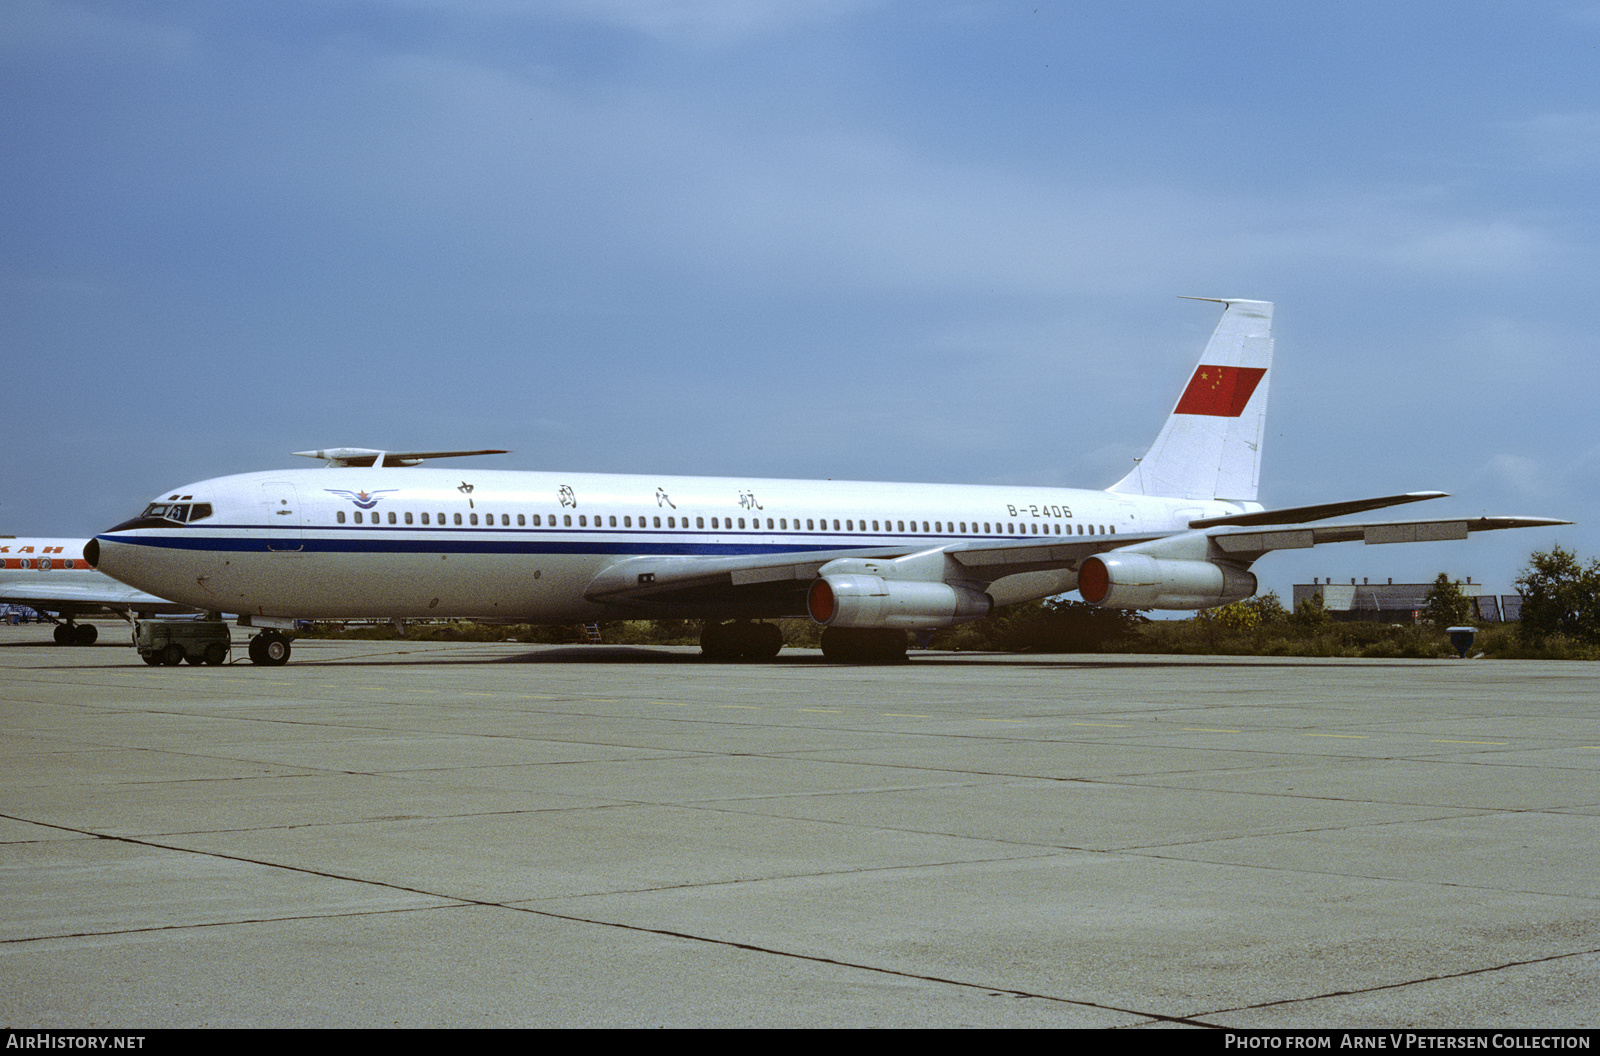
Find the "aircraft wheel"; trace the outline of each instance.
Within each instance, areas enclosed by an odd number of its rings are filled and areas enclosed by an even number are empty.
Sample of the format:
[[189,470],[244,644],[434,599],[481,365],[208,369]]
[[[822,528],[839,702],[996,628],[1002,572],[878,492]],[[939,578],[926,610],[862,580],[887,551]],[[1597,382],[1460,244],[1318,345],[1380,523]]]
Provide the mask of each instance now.
[[141,658],[147,665],[156,666],[162,664],[162,656],[158,653],[141,653]]
[[53,631],[53,636],[54,640],[57,645],[67,645],[72,644],[72,630],[71,625],[63,624],[57,624]]
[[182,664],[185,658],[184,647],[176,643],[171,643],[161,651],[161,662],[166,666],[178,666]]
[[203,659],[207,665],[216,666],[224,664],[228,649],[220,643],[213,643],[206,648]]
[[96,625],[86,623],[76,625],[72,634],[72,644],[86,646],[94,644],[98,637],[98,630]]
[[204,661],[202,656],[191,654],[185,655],[185,661],[192,666],[200,666]]
[[838,662],[877,663],[898,663],[906,660],[906,641],[904,632],[890,629],[837,628],[829,627],[824,629],[821,641],[823,655],[828,659]]
[[776,657],[782,650],[784,643],[781,629],[775,624],[759,624],[757,628],[756,646],[751,655],[761,658],[768,659]]
[[735,625],[707,621],[703,626],[701,637],[702,656],[708,660],[724,661],[738,658],[741,653]]
[[825,658],[837,662],[846,662],[856,659],[854,638],[846,629],[827,627],[821,633],[820,647]]

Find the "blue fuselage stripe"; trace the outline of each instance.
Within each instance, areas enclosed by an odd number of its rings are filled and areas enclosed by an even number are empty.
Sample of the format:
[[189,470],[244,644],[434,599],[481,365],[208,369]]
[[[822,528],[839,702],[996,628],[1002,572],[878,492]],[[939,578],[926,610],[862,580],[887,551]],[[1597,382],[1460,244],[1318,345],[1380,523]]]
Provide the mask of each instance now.
[[[523,532],[523,538],[503,539],[470,538],[473,529],[437,530],[427,538],[374,538],[373,532],[402,534],[412,530],[406,528],[357,530],[333,535],[328,528],[307,529],[299,538],[242,525],[235,530],[251,530],[262,533],[248,537],[192,534],[182,530],[162,536],[109,534],[98,537],[104,543],[143,546],[152,548],[227,553],[265,553],[275,551],[389,554],[427,553],[534,555],[538,554],[597,555],[740,556],[854,550],[890,544],[891,539],[862,537],[848,543],[810,538],[782,543],[748,541],[714,542],[680,534],[664,539],[640,539],[637,533],[598,531],[585,538],[572,539],[573,532]],[[891,541],[904,545],[903,536]]]

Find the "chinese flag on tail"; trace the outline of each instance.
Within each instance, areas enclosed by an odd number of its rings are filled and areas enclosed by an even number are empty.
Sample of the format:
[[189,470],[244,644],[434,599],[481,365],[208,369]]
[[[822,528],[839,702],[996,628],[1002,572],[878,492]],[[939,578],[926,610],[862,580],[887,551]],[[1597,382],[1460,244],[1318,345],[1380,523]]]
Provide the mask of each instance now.
[[1207,365],[1202,363],[1196,370],[1173,413],[1227,417],[1239,417],[1259,382],[1266,372],[1264,368]]

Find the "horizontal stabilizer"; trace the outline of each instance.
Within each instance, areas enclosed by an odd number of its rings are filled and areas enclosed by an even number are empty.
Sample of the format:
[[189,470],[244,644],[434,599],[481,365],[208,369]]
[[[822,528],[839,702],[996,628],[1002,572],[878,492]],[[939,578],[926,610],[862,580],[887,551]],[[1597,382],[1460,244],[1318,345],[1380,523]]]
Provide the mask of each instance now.
[[1425,491],[1365,499],[1262,511],[1244,514],[1200,519],[1189,522],[1190,528],[1205,528],[1229,525],[1238,526],[1250,526],[1294,524],[1342,516],[1407,503],[1447,497],[1447,492]]
[[323,450],[292,452],[297,456],[327,460],[328,468],[369,467],[380,464],[385,467],[415,466],[426,460],[433,459],[509,453],[505,450],[496,449],[429,452],[393,452],[374,449],[352,448],[335,448]]

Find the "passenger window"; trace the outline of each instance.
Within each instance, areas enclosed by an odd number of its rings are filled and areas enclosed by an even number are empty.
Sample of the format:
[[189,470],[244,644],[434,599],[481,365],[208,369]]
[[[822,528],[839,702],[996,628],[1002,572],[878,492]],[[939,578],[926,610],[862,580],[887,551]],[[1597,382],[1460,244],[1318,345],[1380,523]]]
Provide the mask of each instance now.
[[587,527],[587,520],[586,515],[579,515],[578,522],[580,527]]
[[704,529],[704,518],[697,516],[695,520],[697,529]]
[[469,516],[469,524],[475,527],[478,523],[478,515],[472,512]]
[[571,515],[563,515],[563,527],[570,527],[572,523]]
[[341,510],[336,512],[336,523],[342,524],[346,522],[346,516],[345,511]]

